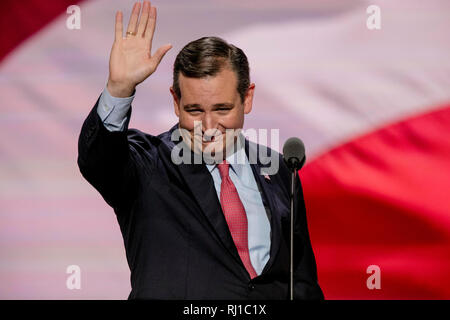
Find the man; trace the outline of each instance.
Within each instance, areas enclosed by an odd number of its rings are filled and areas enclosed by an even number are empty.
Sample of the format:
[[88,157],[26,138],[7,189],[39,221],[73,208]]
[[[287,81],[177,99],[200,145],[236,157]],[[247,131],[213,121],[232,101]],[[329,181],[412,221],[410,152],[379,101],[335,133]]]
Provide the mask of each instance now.
[[[205,37],[189,43],[179,52],[174,65],[174,83],[170,89],[179,123],[166,132],[156,137],[128,127],[131,114],[131,104],[136,86],[152,74],[171,45],[162,46],[151,56],[151,44],[156,21],[156,9],[145,0],[140,18],[141,3],[134,4],[125,39],[122,35],[122,12],[116,14],[116,35],[110,58],[110,72],[107,86],[85,121],[80,134],[78,163],[81,173],[101,194],[105,200],[115,211],[122,233],[131,274],[132,290],[128,299],[287,299],[289,276],[289,171],[277,152],[270,150],[270,159],[277,161],[277,171],[269,175],[263,170],[269,168],[270,163],[262,163],[259,146],[233,133],[232,129],[241,130],[245,115],[251,111],[255,85],[250,82],[247,58],[241,50],[217,37]],[[294,263],[295,299],[324,299],[317,281],[316,264],[308,233],[305,209],[300,181],[297,181],[297,205],[295,224],[295,252]],[[198,155],[202,155],[200,163],[193,161]],[[237,158],[244,161],[232,161]]]

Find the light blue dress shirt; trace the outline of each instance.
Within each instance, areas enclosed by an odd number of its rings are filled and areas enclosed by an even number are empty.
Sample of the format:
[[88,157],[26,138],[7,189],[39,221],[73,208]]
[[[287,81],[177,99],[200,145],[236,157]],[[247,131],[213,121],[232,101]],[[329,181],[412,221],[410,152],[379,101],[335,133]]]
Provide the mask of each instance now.
[[[270,221],[262,200],[262,196],[260,192],[247,157],[243,148],[239,148],[234,154],[228,156],[227,160],[230,164],[229,176],[236,188],[246,212],[248,224],[248,242],[250,259],[257,274],[260,275],[270,257],[271,233]],[[106,128],[110,131],[123,131],[127,120],[126,115],[135,96],[124,98],[111,97],[106,87],[101,95],[97,109],[97,112]],[[221,178],[217,165],[207,165],[206,165],[213,178],[218,199],[220,199]]]

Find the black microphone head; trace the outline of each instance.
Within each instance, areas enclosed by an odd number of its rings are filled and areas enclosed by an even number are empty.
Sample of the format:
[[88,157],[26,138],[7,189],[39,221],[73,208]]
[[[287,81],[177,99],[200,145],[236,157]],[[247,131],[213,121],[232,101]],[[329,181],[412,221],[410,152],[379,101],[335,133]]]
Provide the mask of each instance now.
[[283,147],[283,157],[286,163],[290,169],[300,169],[303,165],[306,159],[305,154],[305,148],[304,144],[300,139],[295,137],[290,137],[285,143]]

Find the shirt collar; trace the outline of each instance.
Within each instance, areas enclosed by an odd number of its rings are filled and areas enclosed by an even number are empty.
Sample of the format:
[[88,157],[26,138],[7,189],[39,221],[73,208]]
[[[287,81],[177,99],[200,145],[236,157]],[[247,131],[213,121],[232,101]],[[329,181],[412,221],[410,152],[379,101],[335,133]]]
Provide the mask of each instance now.
[[[243,171],[243,167],[248,164],[248,160],[246,155],[245,152],[244,143],[243,141],[240,148],[226,158],[227,162],[230,163],[230,166],[237,176],[242,176]],[[207,167],[210,173],[217,167],[217,164],[206,164]],[[245,139],[246,138],[240,137],[241,139]]]

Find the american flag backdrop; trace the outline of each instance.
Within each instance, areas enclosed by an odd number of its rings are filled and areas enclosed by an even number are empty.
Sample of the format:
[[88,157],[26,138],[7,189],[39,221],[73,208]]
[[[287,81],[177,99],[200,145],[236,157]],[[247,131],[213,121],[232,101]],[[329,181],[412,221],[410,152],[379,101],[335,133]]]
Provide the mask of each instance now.
[[[317,263],[319,282],[327,299],[450,299],[450,2],[446,0],[335,1],[323,0],[238,1],[234,0],[154,0],[158,16],[153,48],[169,43],[173,45],[154,74],[138,87],[130,127],[157,135],[177,123],[169,90],[175,56],[184,45],[203,36],[219,36],[244,50],[250,62],[251,80],[256,86],[252,112],[247,116],[244,128],[280,129],[280,146],[290,136],[300,137],[306,145],[307,161],[300,173],[304,191],[310,235]],[[97,191],[82,178],[77,166],[77,142],[82,123],[106,84],[109,54],[114,36],[114,13],[122,9],[127,24],[133,0],[1,0],[0,6],[0,299],[126,299],[130,291],[129,272],[121,235],[114,213]],[[69,265],[78,265],[81,271],[81,289],[69,290],[66,285]],[[381,15],[381,29],[371,30],[366,27],[369,5],[378,5]],[[66,24],[70,5],[79,5],[82,28],[70,30]],[[379,266],[381,285],[380,289],[368,289],[368,266]]]

